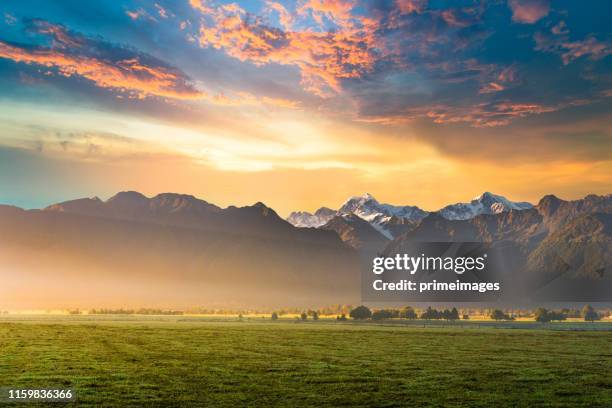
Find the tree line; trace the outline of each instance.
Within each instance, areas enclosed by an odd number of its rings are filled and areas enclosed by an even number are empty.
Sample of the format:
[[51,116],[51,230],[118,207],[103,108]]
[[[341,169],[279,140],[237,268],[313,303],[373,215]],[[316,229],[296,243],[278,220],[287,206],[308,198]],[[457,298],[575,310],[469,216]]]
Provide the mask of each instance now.
[[[185,313],[181,311],[171,310],[167,310],[150,308],[130,309],[125,309],[121,308],[117,309],[106,309],[93,309],[89,311],[89,314],[106,315],[182,315]],[[70,314],[80,314],[78,313],[74,313],[71,310]]]
[[[414,320],[418,319],[427,320],[441,320],[454,321],[462,319],[467,320],[470,318],[468,313],[461,315],[456,307],[440,310],[430,307],[424,310],[419,314],[415,309],[409,306],[399,309],[378,309],[372,310],[366,306],[362,305],[350,310],[348,314],[351,319],[356,320],[372,320],[376,321],[388,319],[403,319]],[[591,322],[601,319],[601,315],[590,305],[586,305],[581,311],[571,311],[568,309],[563,309],[559,311],[549,310],[542,308],[538,308],[533,314],[534,320],[541,323],[556,321],[561,321],[565,320],[569,317],[575,318],[579,317]],[[496,321],[511,321],[516,320],[514,316],[499,309],[494,309],[489,314],[489,318]],[[307,312],[303,312],[295,319],[303,321],[310,319],[315,320],[319,320],[319,312],[310,310]],[[339,321],[344,321],[348,320],[346,313],[342,313],[335,318]],[[274,312],[271,316],[271,320],[278,320],[280,313]]]

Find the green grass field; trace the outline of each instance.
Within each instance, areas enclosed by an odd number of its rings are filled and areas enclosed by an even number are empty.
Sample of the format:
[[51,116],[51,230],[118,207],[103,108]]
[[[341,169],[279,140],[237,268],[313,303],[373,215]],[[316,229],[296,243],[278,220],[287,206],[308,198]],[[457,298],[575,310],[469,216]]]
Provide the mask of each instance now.
[[0,322],[0,387],[69,387],[76,390],[79,406],[331,406],[567,406],[612,407],[612,331],[591,331],[457,327],[429,327],[321,322],[223,322],[177,318],[83,319],[66,317],[57,319],[13,319]]

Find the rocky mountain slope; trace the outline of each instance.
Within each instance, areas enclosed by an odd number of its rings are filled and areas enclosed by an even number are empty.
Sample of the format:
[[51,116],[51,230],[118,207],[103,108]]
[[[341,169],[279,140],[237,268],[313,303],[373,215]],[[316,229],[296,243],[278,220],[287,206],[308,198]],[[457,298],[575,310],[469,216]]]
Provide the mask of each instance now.
[[430,214],[416,227],[389,243],[383,252],[388,255],[410,252],[418,242],[486,242],[499,256],[502,260],[497,267],[503,269],[502,274],[511,282],[524,290],[537,291],[539,297],[566,296],[581,294],[612,298],[612,287],[605,288],[612,280],[612,195],[601,196],[589,195],[581,200],[565,201],[553,196],[545,196],[534,208],[522,210],[513,209],[495,214],[481,214],[466,220],[450,220],[437,213]]
[[356,215],[348,212],[347,214],[337,215],[320,228],[324,230],[330,230],[336,232],[342,241],[356,249],[367,251],[376,251],[385,246],[389,241],[366,221]]

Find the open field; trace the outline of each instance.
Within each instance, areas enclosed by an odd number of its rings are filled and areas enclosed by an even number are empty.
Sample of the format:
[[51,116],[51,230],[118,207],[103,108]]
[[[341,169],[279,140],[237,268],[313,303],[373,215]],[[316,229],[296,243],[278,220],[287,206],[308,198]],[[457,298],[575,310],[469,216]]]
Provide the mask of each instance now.
[[50,317],[3,317],[0,321],[0,386],[23,387],[66,387],[75,389],[79,406],[173,406],[184,405],[211,406],[442,406],[612,406],[612,332],[609,324],[561,323],[546,327],[561,328],[566,324],[569,330],[545,330],[536,325],[527,325],[523,328],[495,328],[476,324],[453,327],[434,325],[362,324],[327,322],[214,321],[210,319],[171,317],[64,316]]

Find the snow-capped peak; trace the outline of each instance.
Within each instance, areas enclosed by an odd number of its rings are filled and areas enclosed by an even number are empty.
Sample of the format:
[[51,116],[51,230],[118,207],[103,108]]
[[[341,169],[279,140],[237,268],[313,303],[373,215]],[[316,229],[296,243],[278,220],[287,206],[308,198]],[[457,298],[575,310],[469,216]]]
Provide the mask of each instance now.
[[293,225],[297,227],[308,228],[316,228],[321,226],[325,224],[335,216],[337,212],[333,210],[326,207],[322,207],[313,214],[305,211],[292,212],[286,220]]
[[366,200],[372,200],[376,201],[376,200],[371,194],[366,192],[367,193],[364,193],[361,197],[365,199]]
[[505,198],[501,196],[488,192],[485,192],[480,195],[472,199],[474,200],[471,201],[479,201],[488,199],[492,199],[505,200]]
[[513,202],[502,196],[486,192],[475,198],[469,203],[458,203],[447,206],[438,211],[443,217],[452,220],[463,220],[470,219],[481,214],[495,214],[511,210],[522,210],[532,208],[532,204],[525,202]]
[[338,211],[340,213],[352,213],[366,221],[388,238],[393,239],[392,235],[386,227],[387,223],[394,217],[402,218],[412,221],[418,221],[426,216],[428,213],[414,206],[396,206],[388,204],[380,204],[369,192],[362,195],[349,198]]
[[292,212],[286,220],[297,227],[318,227],[324,225],[336,215],[342,216],[352,214],[368,222],[382,234],[389,239],[393,239],[392,234],[387,227],[388,223],[394,219],[396,223],[398,218],[412,222],[416,222],[425,217],[428,213],[417,207],[411,206],[396,206],[388,204],[382,204],[377,201],[373,195],[366,193],[365,194],[351,197],[343,203],[339,210],[335,211],[324,207],[317,211],[314,215],[307,212]]
[[370,202],[375,205],[379,204],[377,200],[369,193],[364,194],[359,196],[353,196],[346,200],[341,206],[339,212],[352,212],[354,209],[364,205],[365,203]]
[[[361,195],[351,197],[343,203],[338,211],[323,207],[314,214],[306,212],[293,212],[286,220],[297,227],[320,227],[337,215],[341,216],[352,214],[366,221],[387,238],[392,239],[394,234],[401,233],[404,225],[416,225],[430,213],[415,206],[399,206],[380,203],[369,192]],[[467,203],[458,203],[447,206],[438,211],[441,216],[450,220],[467,220],[482,214],[496,214],[511,210],[523,210],[533,208],[532,204],[525,202],[513,202],[502,196],[487,191]]]

